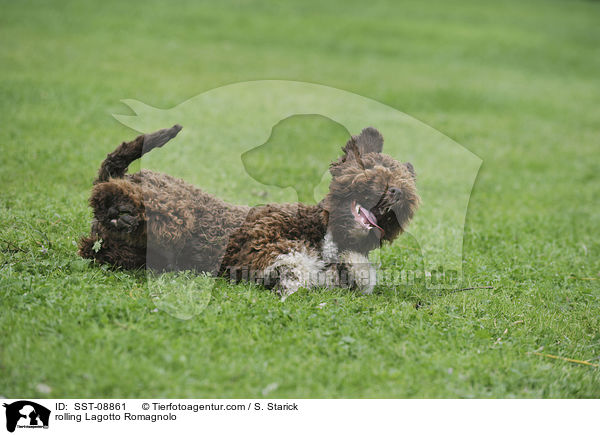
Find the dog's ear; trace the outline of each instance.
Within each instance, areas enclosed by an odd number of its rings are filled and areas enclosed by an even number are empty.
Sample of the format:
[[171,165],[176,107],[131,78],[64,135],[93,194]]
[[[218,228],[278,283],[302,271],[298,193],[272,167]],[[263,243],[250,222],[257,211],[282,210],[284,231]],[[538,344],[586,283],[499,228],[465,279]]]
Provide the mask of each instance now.
[[361,153],[357,143],[357,137],[351,137],[351,138],[342,149],[344,156],[342,157],[342,161],[347,161],[352,160],[357,161],[360,166],[363,166],[361,157]]
[[360,135],[351,137],[350,139],[342,149],[344,154],[338,161],[334,162],[330,165],[330,172],[335,175],[339,166],[347,161],[355,161],[364,171],[364,165],[361,156],[370,153],[381,153],[383,146],[383,137],[376,128],[368,127],[363,129]]
[[408,162],[404,163],[404,165],[408,170],[411,173],[412,177],[416,179],[416,173],[414,167],[410,162]]
[[347,158],[351,158],[370,153],[381,153],[383,146],[383,138],[379,131],[372,127],[368,127],[363,129],[360,135],[351,137],[351,138],[347,143],[343,150]]
[[360,135],[354,138],[359,151],[361,155],[369,153],[380,153],[382,150],[384,141],[383,137],[378,130],[372,127],[368,127],[363,129]]

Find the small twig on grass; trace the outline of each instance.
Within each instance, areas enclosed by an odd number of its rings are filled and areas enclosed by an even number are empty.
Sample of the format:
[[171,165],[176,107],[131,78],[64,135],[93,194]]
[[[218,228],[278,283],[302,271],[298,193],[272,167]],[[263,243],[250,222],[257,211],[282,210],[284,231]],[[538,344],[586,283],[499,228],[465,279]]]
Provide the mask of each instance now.
[[476,289],[496,289],[492,286],[479,286],[475,287],[471,287],[459,289],[451,290],[450,293],[454,293],[459,292]]
[[[431,295],[435,297],[444,296],[455,293],[460,292],[477,289],[495,289],[495,287],[491,286],[479,286],[475,287],[471,287],[459,289],[444,289],[440,292]],[[415,309],[420,309],[427,305],[421,301],[417,301],[415,305]]]
[[446,290],[438,293],[437,292],[437,296],[441,296],[470,290],[481,289],[495,289],[495,287],[491,286],[478,286],[474,287],[470,287],[459,289],[444,289]]
[[585,361],[569,358],[554,355],[537,352],[530,352],[530,354],[546,357],[559,360],[590,366],[598,368],[600,368],[600,364],[592,363]]
[[6,243],[7,246],[5,250],[9,252],[27,252],[12,242],[4,239],[0,239],[0,242]]
[[506,328],[501,336],[497,338],[497,339],[494,344],[495,345],[501,342],[502,341],[502,337],[506,335],[508,332],[508,328]]
[[571,276],[567,278],[569,279],[573,279],[586,280],[597,280],[597,278],[589,277],[579,277]]

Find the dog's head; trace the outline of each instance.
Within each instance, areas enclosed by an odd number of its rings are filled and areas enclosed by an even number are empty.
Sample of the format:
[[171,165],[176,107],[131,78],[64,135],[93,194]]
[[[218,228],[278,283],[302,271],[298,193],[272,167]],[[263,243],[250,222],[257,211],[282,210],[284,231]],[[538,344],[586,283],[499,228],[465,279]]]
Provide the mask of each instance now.
[[330,171],[333,177],[330,186],[329,192],[321,204],[329,215],[328,229],[332,232],[333,239],[340,249],[365,253],[380,246],[382,240],[392,241],[402,233],[412,218],[420,202],[415,183],[416,178],[413,166],[409,163],[401,163],[389,156],[381,153],[383,146],[383,137],[376,129],[369,127],[363,130],[359,136],[352,137],[343,148],[344,155],[330,165]]

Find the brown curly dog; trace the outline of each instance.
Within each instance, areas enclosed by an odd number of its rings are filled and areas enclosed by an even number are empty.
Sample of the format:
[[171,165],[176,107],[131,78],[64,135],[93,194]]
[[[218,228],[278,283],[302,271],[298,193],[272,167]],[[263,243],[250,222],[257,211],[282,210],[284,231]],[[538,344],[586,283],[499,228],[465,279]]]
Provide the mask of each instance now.
[[144,170],[132,175],[126,175],[129,164],[156,147],[160,147],[178,134],[182,127],[176,126],[138,137],[131,142],[124,142],[102,162],[90,199],[94,214],[90,236],[81,238],[78,251],[82,257],[124,268],[146,267],[160,271],[192,269],[238,280],[250,280],[276,290],[285,297],[301,287],[343,287],[356,288],[366,293],[372,292],[376,278],[375,270],[367,258],[368,252],[380,246],[383,241],[391,242],[404,231],[420,202],[416,189],[414,167],[409,163],[401,163],[382,153],[383,137],[376,129],[369,127],[350,139],[342,149],[343,155],[329,166],[332,178],[328,195],[317,205],[296,204],[271,204],[253,207],[229,204],[183,181],[164,174]]

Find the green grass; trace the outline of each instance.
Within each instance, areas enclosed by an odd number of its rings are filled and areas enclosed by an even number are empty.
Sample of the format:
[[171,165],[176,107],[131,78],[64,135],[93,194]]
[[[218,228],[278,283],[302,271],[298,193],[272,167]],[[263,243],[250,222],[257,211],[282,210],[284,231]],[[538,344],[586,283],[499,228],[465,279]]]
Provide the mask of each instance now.
[[[0,395],[11,397],[263,397],[329,397],[600,397],[600,369],[528,354],[536,351],[598,363],[600,355],[600,213],[598,202],[600,195],[600,86],[600,3],[591,1],[413,2],[299,2],[295,4],[182,2],[174,6],[153,2],[2,2],[0,31],[0,332]],[[368,298],[343,291],[301,291],[284,302],[258,287],[217,282],[205,309],[189,321],[155,310],[154,291],[143,274],[111,270],[79,260],[73,243],[89,229],[90,211],[85,202],[98,165],[113,146],[136,134],[112,118],[111,113],[128,113],[119,100],[130,98],[166,109],[204,91],[237,81],[279,79],[320,83],[373,98],[417,118],[468,148],[484,160],[469,203],[465,232],[463,265],[465,285],[495,287],[438,296],[411,287],[380,288]],[[387,253],[400,256],[410,241],[404,238]],[[40,383],[51,387],[50,394],[37,390]]]

